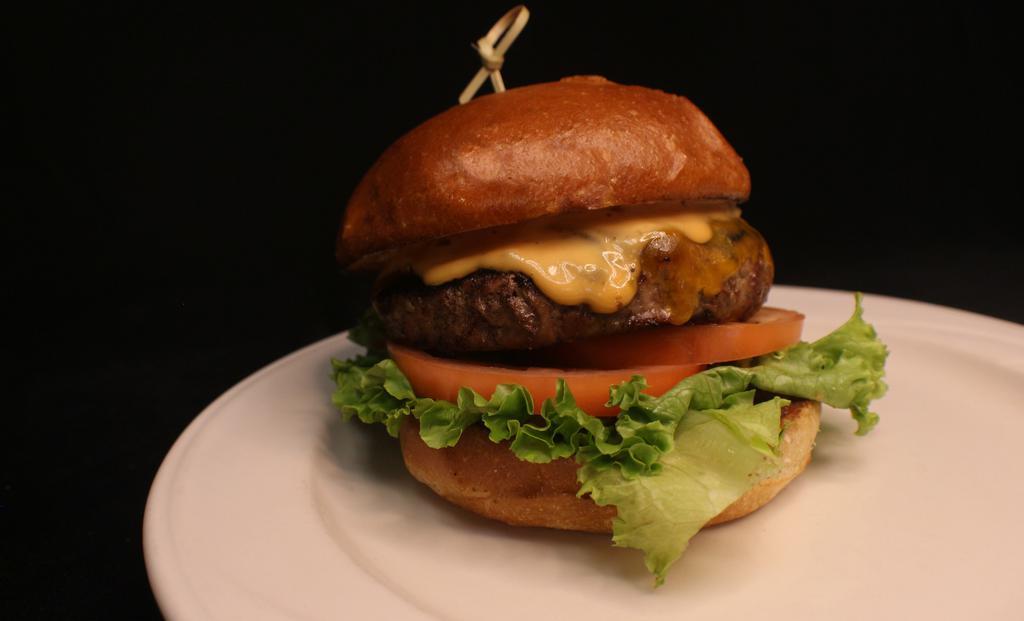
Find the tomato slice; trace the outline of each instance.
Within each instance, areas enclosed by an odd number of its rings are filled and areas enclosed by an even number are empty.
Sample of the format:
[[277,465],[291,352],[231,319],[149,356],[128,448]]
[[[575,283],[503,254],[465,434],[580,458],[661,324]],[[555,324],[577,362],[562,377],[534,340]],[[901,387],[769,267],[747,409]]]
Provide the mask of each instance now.
[[704,364],[740,360],[773,352],[798,342],[802,332],[804,316],[796,311],[773,308],[763,308],[746,322],[700,325],[659,327],[558,345],[537,352],[551,365],[571,367],[584,365],[588,368],[605,369],[650,365]]
[[644,375],[649,386],[645,392],[654,396],[659,396],[684,378],[703,370],[703,365],[650,365],[602,370],[541,368],[535,367],[522,368],[495,366],[437,357],[415,349],[389,343],[388,348],[391,356],[409,380],[416,395],[455,402],[460,387],[466,386],[489,398],[498,384],[515,383],[523,385],[533,396],[536,409],[546,399],[555,395],[556,379],[565,379],[579,407],[592,416],[617,416],[618,408],[605,408],[611,385],[627,380],[633,375]]

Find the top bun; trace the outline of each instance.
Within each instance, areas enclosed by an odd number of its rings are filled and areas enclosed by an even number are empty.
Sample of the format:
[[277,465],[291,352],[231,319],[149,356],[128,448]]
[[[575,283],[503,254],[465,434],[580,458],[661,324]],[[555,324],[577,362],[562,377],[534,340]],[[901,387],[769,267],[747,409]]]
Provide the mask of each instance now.
[[643,87],[620,85],[594,75],[523,87],[485,96],[440,113],[403,136],[386,150],[359,183],[349,201],[338,239],[337,258],[346,265],[367,255],[412,243],[562,213],[670,200],[727,199],[743,202],[749,195],[751,178],[741,159],[707,117],[686,98]]

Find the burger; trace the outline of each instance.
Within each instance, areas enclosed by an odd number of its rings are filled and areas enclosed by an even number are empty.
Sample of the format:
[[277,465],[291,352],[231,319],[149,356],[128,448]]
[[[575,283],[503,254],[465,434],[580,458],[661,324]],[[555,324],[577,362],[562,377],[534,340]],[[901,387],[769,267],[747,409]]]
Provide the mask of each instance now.
[[456,506],[511,525],[611,533],[614,544],[640,549],[658,585],[699,529],[747,515],[770,501],[809,464],[823,403],[850,410],[862,435],[878,422],[868,403],[884,394],[885,347],[862,317],[859,294],[850,321],[811,344],[800,340],[803,317],[797,310],[764,308],[775,268],[765,239],[741,217],[740,206],[750,194],[750,176],[741,159],[707,117],[685,97],[590,76],[533,85],[492,94],[440,113],[403,136],[383,153],[353,191],[338,235],[337,258],[346,269],[376,273],[371,309],[349,336],[367,348],[362,356],[333,362],[334,402],[344,416],[382,425],[397,439],[410,474]]

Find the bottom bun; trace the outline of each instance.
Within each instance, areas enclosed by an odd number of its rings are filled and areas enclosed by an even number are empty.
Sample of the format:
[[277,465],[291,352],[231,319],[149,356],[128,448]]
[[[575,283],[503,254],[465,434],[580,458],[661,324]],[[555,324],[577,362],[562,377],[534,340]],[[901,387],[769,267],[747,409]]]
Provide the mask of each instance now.
[[[508,448],[507,443],[496,444],[490,441],[483,425],[471,425],[454,448],[431,449],[419,438],[419,422],[409,416],[401,427],[400,440],[406,467],[415,478],[452,503],[486,517],[517,526],[535,526],[610,534],[616,511],[615,506],[598,506],[587,497],[578,498],[577,465],[572,459],[560,459],[547,464],[535,464],[520,460]],[[813,401],[795,400],[782,412],[781,469],[776,476],[763,480],[710,521],[708,525],[723,523],[749,514],[769,502],[791,481],[802,472],[809,462],[820,419],[820,403]]]

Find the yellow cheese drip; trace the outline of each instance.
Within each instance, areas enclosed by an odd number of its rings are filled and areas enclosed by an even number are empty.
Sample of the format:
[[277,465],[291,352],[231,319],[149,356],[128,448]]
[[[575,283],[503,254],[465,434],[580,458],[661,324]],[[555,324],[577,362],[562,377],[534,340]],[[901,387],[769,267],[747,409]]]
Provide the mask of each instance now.
[[646,208],[614,209],[537,220],[510,227],[474,232],[456,240],[445,240],[419,249],[407,257],[412,268],[427,285],[437,285],[463,277],[479,269],[524,273],[550,299],[562,305],[585,304],[596,313],[612,313],[628,305],[636,293],[641,254],[650,241],[658,237],[681,235],[697,244],[706,244],[713,236],[711,220],[736,218],[739,210],[719,204],[683,210],[661,206]]

